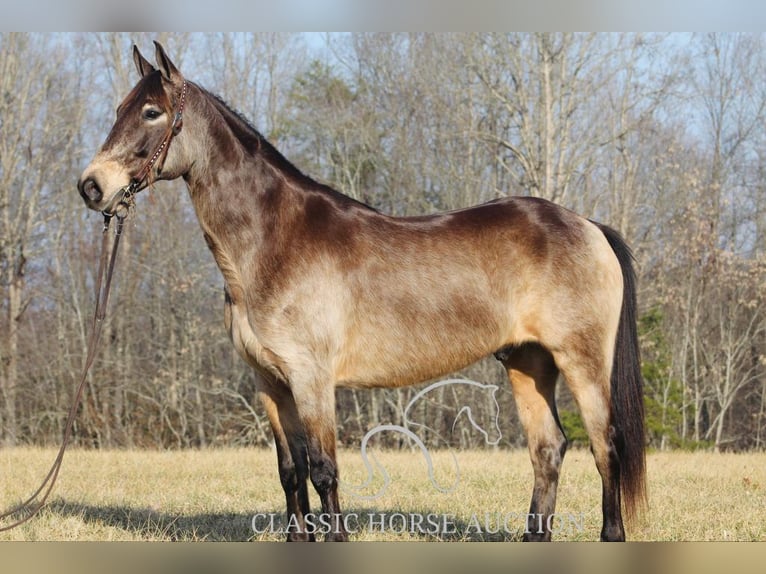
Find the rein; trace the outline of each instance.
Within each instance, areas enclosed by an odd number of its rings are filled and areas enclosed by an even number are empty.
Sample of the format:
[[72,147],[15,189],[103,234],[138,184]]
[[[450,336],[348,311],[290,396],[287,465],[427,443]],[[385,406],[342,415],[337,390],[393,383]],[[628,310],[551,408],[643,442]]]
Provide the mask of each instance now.
[[[119,190],[102,212],[104,219],[101,254],[96,285],[96,306],[88,344],[88,351],[78,387],[68,414],[61,445],[57,455],[48,473],[36,491],[24,501],[11,509],[0,514],[0,521],[6,520],[15,515],[25,511],[29,513],[7,525],[0,526],[0,532],[12,529],[27,522],[38,513],[45,503],[56,482],[67,446],[70,440],[73,426],[88,374],[94,360],[106,312],[120,239],[128,210],[133,204],[135,194],[141,190],[144,183],[151,185],[155,178],[150,176],[155,164],[159,173],[163,167],[172,139],[181,131],[188,83],[184,80],[182,86],[178,108],[161,142],[155,152],[128,185]],[[108,231],[113,217],[117,218],[117,226],[110,254]]]
[[124,217],[118,215],[115,237],[110,254],[108,232],[112,216],[105,214],[102,235],[102,246],[96,285],[96,305],[88,345],[88,352],[79,383],[67,419],[60,448],[56,457],[48,473],[36,491],[27,499],[13,508],[0,514],[0,520],[6,520],[16,514],[27,511],[27,515],[7,525],[0,526],[0,531],[7,531],[27,522],[38,513],[46,501],[56,482],[63,459],[65,451],[71,437],[73,425],[89,371],[93,363],[100,338],[107,307],[120,239],[124,224]]

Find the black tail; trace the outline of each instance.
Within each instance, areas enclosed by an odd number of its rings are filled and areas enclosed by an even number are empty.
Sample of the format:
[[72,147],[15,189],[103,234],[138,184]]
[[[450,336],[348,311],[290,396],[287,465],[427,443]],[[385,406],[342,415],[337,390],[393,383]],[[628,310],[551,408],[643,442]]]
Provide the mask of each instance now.
[[611,411],[612,423],[616,431],[616,445],[619,457],[622,501],[625,507],[626,519],[634,518],[646,505],[644,409],[640,356],[637,328],[636,280],[631,250],[617,231],[603,225],[597,224],[602,231],[620,263],[623,275],[624,287],[622,307],[616,341],[611,380]]

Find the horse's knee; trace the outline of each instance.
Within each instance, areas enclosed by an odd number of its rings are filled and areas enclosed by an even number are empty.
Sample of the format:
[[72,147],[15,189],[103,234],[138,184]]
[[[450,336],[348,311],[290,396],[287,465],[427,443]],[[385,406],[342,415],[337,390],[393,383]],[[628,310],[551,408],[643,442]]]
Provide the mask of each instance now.
[[298,475],[295,463],[291,460],[284,460],[279,462],[279,475],[282,486],[285,492],[290,493],[297,491],[299,487],[299,482]]
[[337,487],[338,472],[336,461],[326,454],[322,454],[315,459],[311,459],[310,475],[311,481],[314,487],[320,494],[325,493]]

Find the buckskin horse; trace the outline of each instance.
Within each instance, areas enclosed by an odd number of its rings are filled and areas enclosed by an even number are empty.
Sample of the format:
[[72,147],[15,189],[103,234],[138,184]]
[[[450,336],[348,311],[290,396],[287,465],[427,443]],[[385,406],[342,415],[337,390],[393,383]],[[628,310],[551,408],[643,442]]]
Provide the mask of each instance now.
[[[88,207],[110,215],[130,204],[136,193],[157,180],[184,179],[207,243],[225,280],[224,322],[237,352],[256,372],[258,394],[272,427],[289,522],[298,525],[287,540],[314,540],[304,526],[310,510],[307,481],[309,477],[332,524],[326,540],[347,540],[338,499],[334,388],[397,387],[434,379],[493,353],[507,371],[535,472],[529,519],[543,525],[554,511],[559,471],[568,444],[557,415],[554,391],[560,373],[571,391],[580,410],[602,484],[602,540],[624,540],[623,510],[629,519],[645,506],[645,461],[642,390],[636,324],[636,289],[631,251],[617,232],[538,197],[507,197],[466,209],[414,217],[390,217],[304,175],[223,100],[185,78],[156,42],[156,68],[133,46],[133,59],[141,78],[117,109],[117,118],[100,150],[80,178],[77,188]],[[528,540],[550,540],[550,531],[525,534]]]

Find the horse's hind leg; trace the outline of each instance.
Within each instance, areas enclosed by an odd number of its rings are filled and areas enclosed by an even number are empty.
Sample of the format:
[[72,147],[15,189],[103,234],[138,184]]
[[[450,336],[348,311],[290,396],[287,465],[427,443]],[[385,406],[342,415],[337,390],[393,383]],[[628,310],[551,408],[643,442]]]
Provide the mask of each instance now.
[[500,351],[495,355],[507,369],[520,419],[526,434],[529,451],[534,471],[534,488],[524,536],[524,541],[549,541],[551,537],[549,518],[555,510],[559,471],[566,449],[567,441],[559,421],[555,404],[555,388],[558,375],[558,370],[550,353],[538,344],[526,344]]
[[602,508],[603,522],[601,534],[601,541],[625,541],[625,535],[621,511],[620,466],[616,430],[613,423],[610,408],[610,378],[611,370],[608,359],[599,360],[600,353],[591,351],[590,353],[562,352],[556,355],[556,360],[578,406],[590,441],[591,449],[597,468],[602,480]]
[[305,435],[297,412],[292,394],[281,382],[261,380],[258,385],[259,396],[269,419],[274,436],[277,454],[280,479],[285,494],[287,511],[287,541],[312,541],[316,538],[313,533],[306,531],[305,516],[310,513],[310,506],[307,483],[309,469]]

